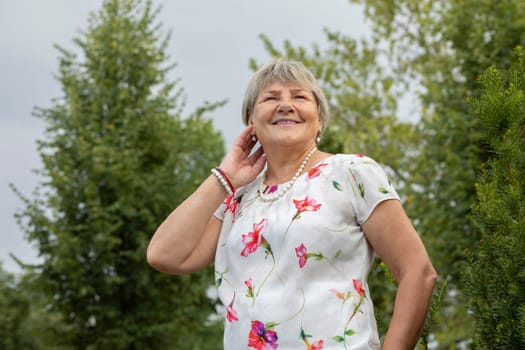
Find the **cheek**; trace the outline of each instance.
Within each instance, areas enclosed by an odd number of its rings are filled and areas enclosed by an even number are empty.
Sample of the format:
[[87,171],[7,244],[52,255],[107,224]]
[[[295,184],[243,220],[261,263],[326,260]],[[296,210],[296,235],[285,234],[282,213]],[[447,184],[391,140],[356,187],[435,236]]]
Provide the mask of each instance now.
[[271,113],[271,109],[267,107],[264,107],[260,106],[255,108],[254,109],[250,117],[252,123],[254,124],[258,122],[262,121],[267,118],[272,115]]

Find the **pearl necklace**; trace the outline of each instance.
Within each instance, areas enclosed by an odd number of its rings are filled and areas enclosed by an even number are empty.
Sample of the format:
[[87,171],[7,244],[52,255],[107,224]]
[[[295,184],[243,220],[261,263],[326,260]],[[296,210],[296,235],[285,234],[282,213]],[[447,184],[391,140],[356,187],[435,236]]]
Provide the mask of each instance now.
[[280,198],[287,192],[288,192],[302,172],[304,168],[317,148],[315,145],[309,152],[290,181],[280,186],[279,192],[274,192],[270,194],[264,194],[265,189],[264,180],[266,177],[266,170],[263,179],[259,185],[258,191],[258,195],[261,200],[265,202],[272,202]]

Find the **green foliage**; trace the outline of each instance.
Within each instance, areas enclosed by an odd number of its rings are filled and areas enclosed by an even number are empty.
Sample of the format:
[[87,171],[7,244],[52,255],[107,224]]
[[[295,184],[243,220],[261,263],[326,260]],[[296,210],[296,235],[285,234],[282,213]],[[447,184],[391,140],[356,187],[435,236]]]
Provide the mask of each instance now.
[[414,79],[419,85],[419,94],[423,109],[422,129],[424,151],[418,163],[418,171],[414,173],[410,183],[419,185],[413,193],[416,204],[411,212],[418,221],[418,229],[429,242],[431,254],[435,259],[441,275],[457,284],[465,249],[471,247],[477,240],[477,231],[469,221],[470,207],[475,197],[474,185],[480,164],[486,160],[487,155],[479,138],[480,127],[466,100],[470,96],[477,96],[480,88],[477,79],[484,70],[492,65],[503,68],[509,68],[511,50],[517,45],[525,43],[525,7],[520,0],[490,1],[481,0],[465,1],[404,0],[400,1],[377,0],[355,1],[364,4],[368,18],[372,21],[375,41],[388,48],[386,54],[400,80]]
[[[162,33],[150,1],[130,0],[106,0],[100,12],[90,17],[89,29],[74,41],[82,54],[80,59],[73,52],[60,47],[60,65],[58,77],[63,89],[63,97],[55,100],[52,108],[36,110],[36,115],[47,123],[46,137],[38,143],[43,166],[39,173],[43,180],[31,200],[19,194],[26,206],[17,216],[28,238],[37,247],[42,263],[34,266],[25,266],[31,288],[43,298],[42,304],[54,317],[53,327],[40,326],[49,348],[100,349],[148,349],[189,348],[196,342],[195,335],[206,330],[205,322],[215,308],[204,292],[212,280],[211,271],[189,276],[173,277],[156,272],[148,266],[145,257],[147,243],[154,230],[176,205],[191,193],[223,155],[223,140],[203,114],[223,103],[207,104],[185,119],[179,117],[185,102],[178,82],[167,82],[167,73],[172,69],[165,51],[169,36]],[[207,339],[212,344],[222,341],[220,337]],[[216,334],[213,324],[208,333]]]
[[420,348],[426,350],[430,348],[430,343],[433,339],[433,331],[436,326],[439,322],[438,318],[439,318],[441,311],[443,300],[446,294],[447,287],[447,283],[444,282],[438,285],[433,294],[431,301],[427,318],[424,328],[421,335],[419,344]]
[[15,277],[3,270],[0,264],[0,348],[4,350],[16,350],[23,349],[27,350],[38,349],[35,338],[32,336],[28,321],[31,301],[27,295],[23,291]]
[[480,95],[479,75],[490,66],[507,69],[511,61],[511,52],[515,46],[525,44],[525,7],[522,0],[491,1],[481,0],[464,1],[460,0],[351,0],[365,5],[365,13],[371,22],[377,47],[385,48],[384,54],[398,81],[412,81],[418,93],[422,111],[420,126],[422,137],[422,152],[416,160],[409,182],[413,186],[409,197],[414,201],[407,208],[425,242],[441,278],[449,282],[449,291],[443,301],[440,330],[435,335],[441,348],[454,349],[459,342],[467,340],[471,335],[471,320],[465,307],[464,290],[460,276],[466,256],[465,251],[474,247],[479,237],[479,230],[471,221],[471,206],[476,198],[475,184],[481,166],[490,155],[480,135],[484,132],[466,99]]
[[516,59],[507,76],[494,68],[487,69],[481,79],[483,86],[482,95],[471,102],[479,115],[480,125],[483,131],[482,138],[490,152],[490,157],[485,166],[481,180],[477,185],[478,200],[473,207],[473,218],[481,233],[481,237],[474,250],[470,251],[470,258],[465,277],[471,307],[475,320],[475,344],[478,349],[525,349],[525,154],[525,51],[519,47],[516,51]]

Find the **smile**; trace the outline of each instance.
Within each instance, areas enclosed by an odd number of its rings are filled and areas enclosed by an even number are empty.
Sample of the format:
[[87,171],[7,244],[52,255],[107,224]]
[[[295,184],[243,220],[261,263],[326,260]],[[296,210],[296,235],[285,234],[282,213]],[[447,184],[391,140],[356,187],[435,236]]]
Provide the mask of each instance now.
[[285,119],[280,119],[282,120],[278,120],[272,123],[272,125],[293,125],[298,124],[298,122],[293,120]]

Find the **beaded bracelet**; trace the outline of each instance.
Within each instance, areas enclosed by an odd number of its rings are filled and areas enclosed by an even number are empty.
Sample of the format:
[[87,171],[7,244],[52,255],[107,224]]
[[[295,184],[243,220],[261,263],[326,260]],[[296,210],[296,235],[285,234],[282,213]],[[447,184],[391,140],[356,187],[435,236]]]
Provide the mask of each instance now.
[[234,191],[235,193],[235,188],[229,178],[226,174],[221,168],[217,167],[218,168],[215,168],[222,176],[225,179],[229,186],[233,193]]
[[233,185],[223,170],[217,167],[218,168],[215,168],[211,169],[211,171],[219,181],[229,196],[231,196],[235,191],[235,189]]

